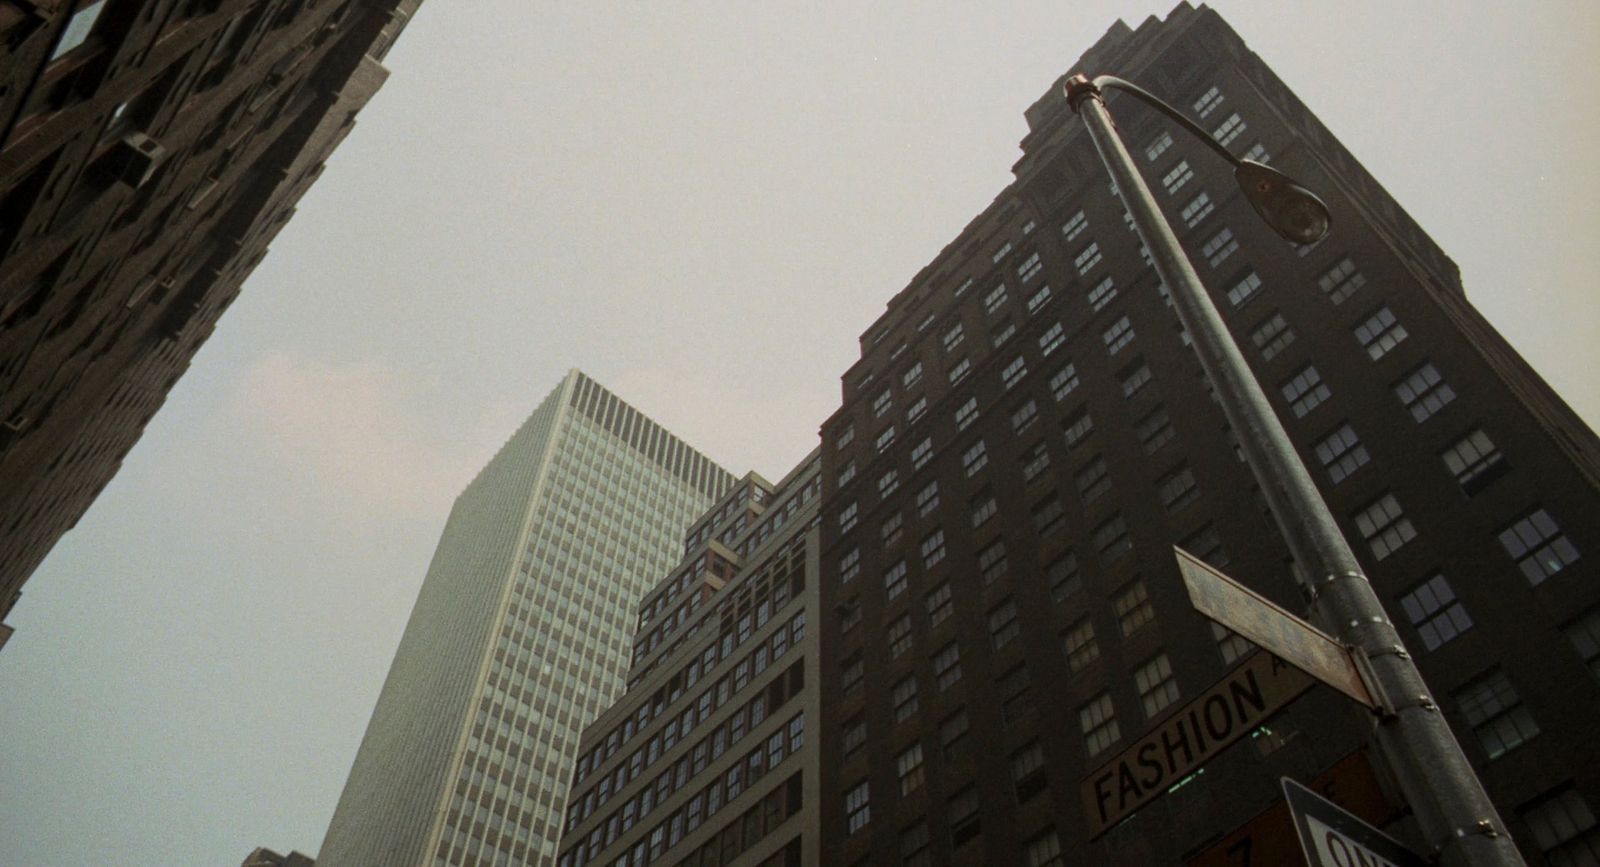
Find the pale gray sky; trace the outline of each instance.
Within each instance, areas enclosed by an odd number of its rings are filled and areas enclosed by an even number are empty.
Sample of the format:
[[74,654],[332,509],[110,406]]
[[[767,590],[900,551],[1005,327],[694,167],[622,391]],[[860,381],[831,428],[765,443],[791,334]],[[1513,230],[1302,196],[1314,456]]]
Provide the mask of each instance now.
[[[864,331],[889,299],[1006,184],[1025,127],[1021,112],[1119,16],[1133,24],[1168,3],[530,3],[525,0],[428,1],[386,61],[393,73],[106,492],[27,584],[0,670],[0,864],[40,866],[115,863],[233,865],[256,845],[316,852],[452,498],[568,367],[577,365],[736,473],[753,468],[775,479],[811,448]],[[1592,425],[1600,415],[1600,316],[1593,289],[1600,262],[1600,119],[1600,6],[1590,2],[1222,2],[1214,4],[1461,266],[1469,296]]]

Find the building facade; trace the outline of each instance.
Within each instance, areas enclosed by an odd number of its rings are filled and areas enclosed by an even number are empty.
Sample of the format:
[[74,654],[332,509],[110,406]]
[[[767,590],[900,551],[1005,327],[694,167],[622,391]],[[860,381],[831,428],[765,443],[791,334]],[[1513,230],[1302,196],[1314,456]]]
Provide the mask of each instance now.
[[583,732],[558,863],[562,867],[665,864],[788,867],[820,863],[815,792],[819,782],[818,751],[806,728],[817,719],[817,671],[816,633],[807,626],[817,618],[817,526],[821,487],[819,455],[814,451],[775,487],[752,473],[687,531],[682,562],[641,601],[627,693]]
[[240,867],[314,867],[315,860],[297,851],[292,851],[287,855],[282,855],[273,850],[264,847],[253,850],[242,863]]
[[580,372],[572,371],[459,496],[438,545],[317,859],[324,866],[545,864],[553,862],[581,728],[622,693],[637,602],[650,585],[642,576],[663,573],[676,561],[682,530],[735,481],[731,475]]
[[[1014,181],[897,296],[861,339],[861,358],[843,377],[843,406],[823,427],[821,553],[821,827],[824,864],[1208,864],[1253,821],[1270,822],[1279,780],[1369,779],[1371,794],[1354,807],[1405,837],[1414,832],[1381,767],[1363,754],[1370,717],[1322,686],[1104,833],[1088,817],[1082,786],[1102,765],[1226,675],[1252,648],[1192,611],[1171,551],[1180,545],[1293,611],[1309,610],[1292,562],[1176,317],[1085,131],[1062,97],[1063,76],[1031,108]],[[1217,14],[1186,4],[1134,28],[1118,23],[1067,73],[1118,73],[1169,99],[1235,154],[1272,163],[1318,192],[1333,210],[1332,235],[1308,248],[1289,247],[1256,217],[1223,161],[1136,101],[1109,96],[1118,125],[1461,740],[1531,863],[1569,864],[1600,860],[1600,754],[1591,735],[1600,720],[1600,443],[1468,302],[1455,265]]]
[[379,63],[421,0],[69,0],[53,3],[0,0],[0,515],[0,619],[15,605],[25,580],[105,486],[311,183],[388,73]]

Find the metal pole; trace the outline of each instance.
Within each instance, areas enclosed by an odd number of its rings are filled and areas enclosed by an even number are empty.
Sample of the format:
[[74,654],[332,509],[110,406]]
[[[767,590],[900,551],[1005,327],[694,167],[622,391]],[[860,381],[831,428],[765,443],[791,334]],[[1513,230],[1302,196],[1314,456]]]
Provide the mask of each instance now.
[[1303,463],[1114,127],[1098,87],[1079,76],[1067,84],[1067,99],[1083,119],[1103,162],[1114,181],[1184,326],[1293,555],[1311,578],[1319,625],[1364,657],[1373,688],[1386,708],[1375,727],[1375,740],[1417,818],[1423,836],[1446,867],[1477,865],[1526,866],[1403,644]]

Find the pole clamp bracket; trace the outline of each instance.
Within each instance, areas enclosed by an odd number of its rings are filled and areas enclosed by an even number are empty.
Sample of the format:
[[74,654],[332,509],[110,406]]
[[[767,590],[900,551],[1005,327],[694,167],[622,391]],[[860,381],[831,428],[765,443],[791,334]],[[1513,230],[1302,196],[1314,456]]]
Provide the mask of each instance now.
[[1502,832],[1494,825],[1493,821],[1487,818],[1482,818],[1470,825],[1456,828],[1440,843],[1434,846],[1432,854],[1436,857],[1449,845],[1458,840],[1474,836],[1482,836],[1490,838],[1498,838]]
[[1081,73],[1068,78],[1064,85],[1064,94],[1070,107],[1077,113],[1082,100],[1088,98],[1099,98],[1102,90],[1089,78]]

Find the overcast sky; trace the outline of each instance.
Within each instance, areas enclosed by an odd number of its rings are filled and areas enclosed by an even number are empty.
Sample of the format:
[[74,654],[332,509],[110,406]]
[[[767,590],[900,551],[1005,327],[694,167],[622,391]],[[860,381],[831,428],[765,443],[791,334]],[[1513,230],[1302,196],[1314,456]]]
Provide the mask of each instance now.
[[[316,852],[453,497],[569,367],[578,366],[737,474],[753,468],[776,480],[815,444],[818,424],[838,405],[838,377],[856,357],[856,339],[894,294],[1006,185],[1025,127],[1021,112],[1119,16],[1133,25],[1167,3],[534,3],[526,0],[428,1],[385,62],[394,71],[107,490],[34,575],[11,619],[18,632],[0,656],[0,864],[236,865],[256,845]],[[1599,3],[1226,2],[1215,5],[1461,267],[1470,298],[1592,425],[1600,415],[1600,313],[1593,276],[1600,271]]]

